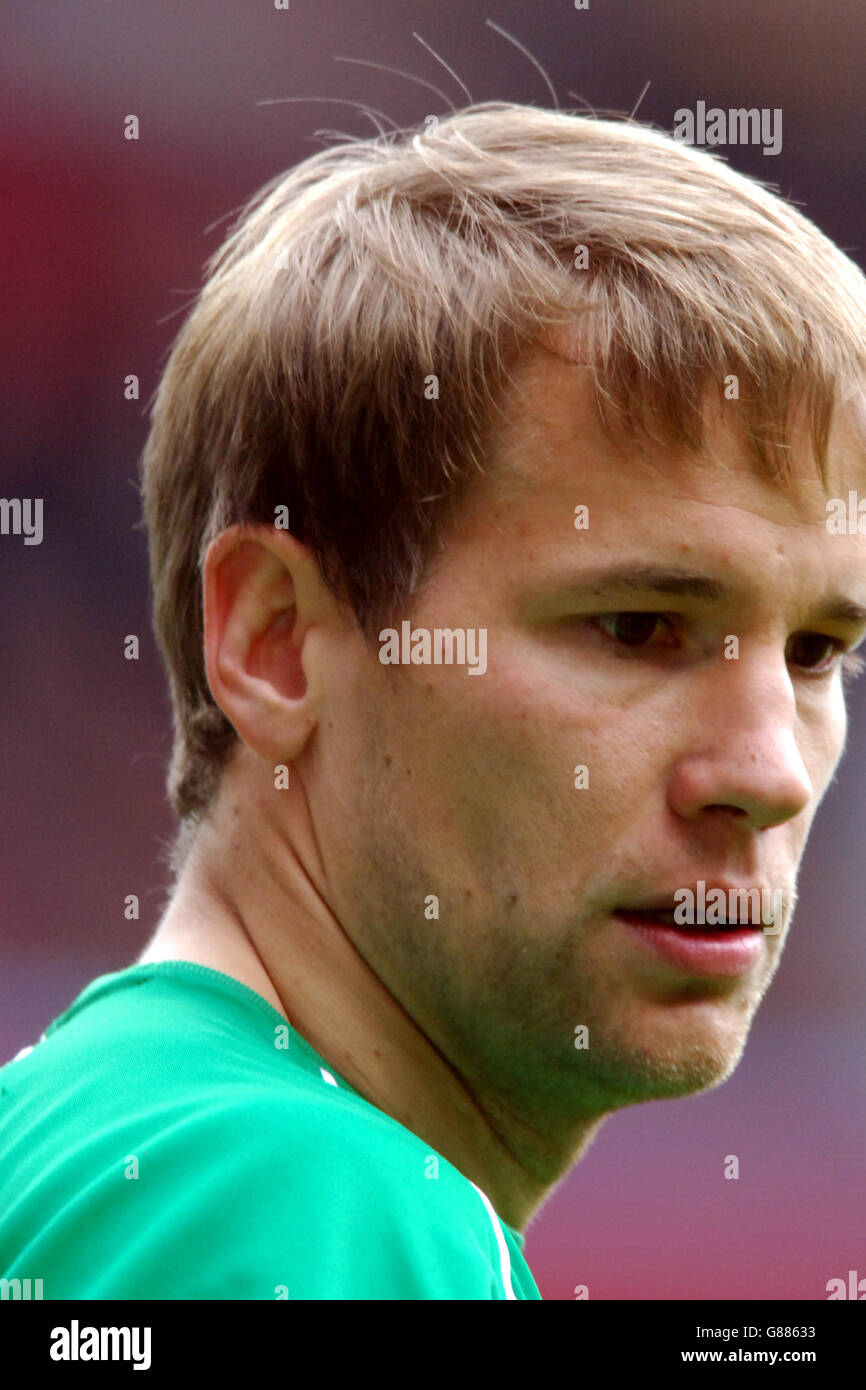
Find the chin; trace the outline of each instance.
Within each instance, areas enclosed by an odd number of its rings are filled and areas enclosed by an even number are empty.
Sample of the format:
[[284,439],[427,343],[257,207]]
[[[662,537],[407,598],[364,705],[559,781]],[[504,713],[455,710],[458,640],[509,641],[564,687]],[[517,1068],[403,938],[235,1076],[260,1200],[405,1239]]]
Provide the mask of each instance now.
[[595,1055],[592,1081],[593,1087],[608,1098],[611,1108],[650,1100],[682,1097],[712,1090],[721,1085],[730,1078],[742,1058],[748,1029],[707,1028],[683,1030],[678,1037],[673,1030],[665,1030],[664,1038],[633,1037],[599,1048]]

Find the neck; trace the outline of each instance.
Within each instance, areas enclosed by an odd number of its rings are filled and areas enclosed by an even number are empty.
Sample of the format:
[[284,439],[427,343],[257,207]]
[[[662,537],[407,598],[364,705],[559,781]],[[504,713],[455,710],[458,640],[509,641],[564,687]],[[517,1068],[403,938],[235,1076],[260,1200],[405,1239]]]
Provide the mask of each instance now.
[[172,959],[195,961],[236,978],[262,996],[367,1100],[424,1140],[485,1192],[503,1221],[521,1231],[550,1191],[590,1143],[605,1115],[568,1116],[566,1144],[549,1139],[561,1126],[527,1121],[460,1074],[375,972],[328,905],[327,883],[309,822],[277,827],[266,821],[266,806],[256,807],[245,823],[255,825],[254,839],[237,830],[245,822],[225,796],[200,829],[185,868],[153,939],[138,960],[143,963]]

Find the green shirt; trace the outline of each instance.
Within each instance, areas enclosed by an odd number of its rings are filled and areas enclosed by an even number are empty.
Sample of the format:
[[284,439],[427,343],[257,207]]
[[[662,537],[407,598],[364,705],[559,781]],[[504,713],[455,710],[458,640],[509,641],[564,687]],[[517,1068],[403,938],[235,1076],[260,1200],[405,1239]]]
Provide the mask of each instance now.
[[[499,1219],[486,1195],[422,1139],[362,1097],[256,992],[223,973],[190,962],[141,965],[95,979],[35,1044],[0,1069],[0,1277],[41,1282],[44,1299],[540,1299],[540,1294],[522,1254],[525,1238]],[[0,1285],[3,1297],[16,1296],[17,1286]]]

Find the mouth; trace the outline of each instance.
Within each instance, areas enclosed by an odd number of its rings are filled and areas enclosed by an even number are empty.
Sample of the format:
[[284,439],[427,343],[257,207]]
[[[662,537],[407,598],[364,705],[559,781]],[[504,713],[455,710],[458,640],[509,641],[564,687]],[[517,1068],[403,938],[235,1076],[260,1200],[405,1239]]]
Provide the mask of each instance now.
[[638,909],[630,910],[624,909],[616,911],[614,915],[625,921],[666,927],[686,934],[697,933],[708,935],[726,934],[737,931],[761,931],[761,924],[742,922],[735,918],[729,922],[725,920],[710,924],[702,923],[684,923],[677,920],[677,910],[671,909]]
[[765,955],[764,936],[761,924],[751,925],[734,921],[722,924],[681,924],[676,921],[674,909],[646,909],[623,909],[613,912],[612,919],[623,927],[641,952],[675,969],[679,973],[694,977],[736,978],[748,973]]

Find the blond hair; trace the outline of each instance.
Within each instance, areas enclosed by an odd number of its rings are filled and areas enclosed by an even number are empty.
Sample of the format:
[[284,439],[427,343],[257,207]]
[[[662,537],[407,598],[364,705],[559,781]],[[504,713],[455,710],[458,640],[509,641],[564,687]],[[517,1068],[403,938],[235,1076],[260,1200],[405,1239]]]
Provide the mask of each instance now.
[[[858,268],[789,203],[720,159],[635,122],[597,119],[504,103],[483,103],[458,112],[424,134],[406,132],[330,147],[271,181],[254,196],[207,267],[206,282],[174,345],[158,389],[141,464],[157,636],[170,678],[174,725],[168,796],[188,831],[208,809],[236,734],[211,695],[204,663],[201,581],[202,561],[211,539],[236,522],[274,523],[277,507],[288,507],[291,533],[310,547],[331,590],[350,607],[368,640],[412,599],[470,479],[490,472],[489,429],[518,352],[556,322],[584,325],[585,365],[593,369],[599,414],[606,428],[701,448],[703,386],[737,375],[742,418],[757,457],[778,479],[785,475],[792,408],[801,400],[822,479],[833,411],[866,370],[866,281]],[[424,386],[436,376],[438,400]]]

